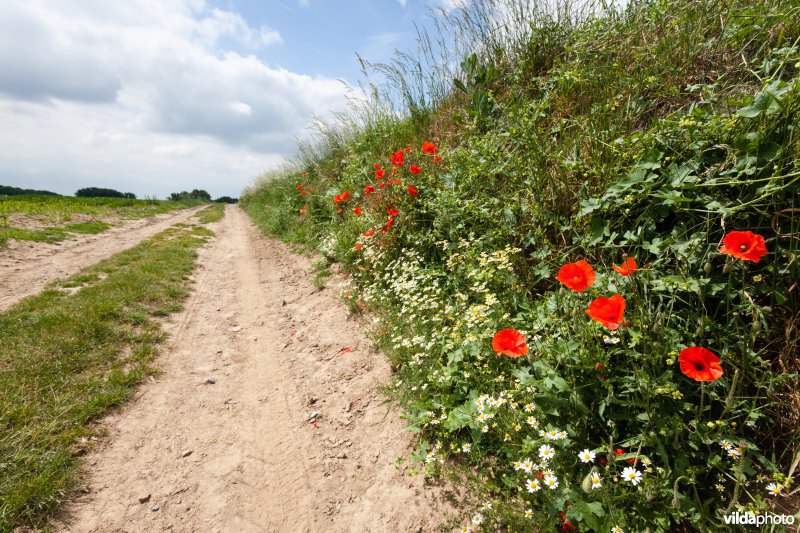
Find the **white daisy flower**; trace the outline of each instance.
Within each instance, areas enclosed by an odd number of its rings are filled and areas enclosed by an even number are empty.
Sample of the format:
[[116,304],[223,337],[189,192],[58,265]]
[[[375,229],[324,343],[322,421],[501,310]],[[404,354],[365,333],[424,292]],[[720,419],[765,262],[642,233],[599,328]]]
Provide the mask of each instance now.
[[472,517],[471,522],[472,524],[477,526],[483,523],[484,519],[483,515],[481,513],[477,513]]
[[463,453],[467,453],[471,452],[471,445],[472,444],[466,443],[462,445],[462,451]]
[[526,419],[526,423],[531,426],[535,428],[539,426],[539,422],[538,421],[535,417],[531,416],[530,416]]
[[783,488],[783,486],[779,484],[773,483],[769,483],[766,487],[768,493],[773,496],[777,496],[780,495]]
[[611,528],[611,533],[624,533],[624,531],[620,526],[616,525],[615,526]]
[[596,452],[585,449],[578,454],[579,459],[584,463],[589,463],[594,461],[596,457]]
[[552,476],[545,476],[544,478],[544,482],[547,487],[552,490],[555,490],[558,486],[558,481],[556,477]]
[[602,487],[602,479],[599,474],[595,473],[593,473],[591,479],[592,484],[590,488],[595,489]]
[[487,501],[482,504],[482,509],[486,511],[492,510],[493,506],[492,503]]
[[538,456],[545,461],[548,461],[554,458],[555,453],[554,449],[550,446],[545,444],[545,445],[540,446]]
[[530,459],[526,459],[522,461],[521,469],[523,470],[527,473],[531,473],[534,467],[534,465]]
[[529,508],[525,510],[524,516],[527,520],[528,519],[532,518],[532,509]]
[[528,492],[532,493],[536,492],[540,489],[540,485],[538,480],[536,479],[528,479],[526,482],[526,488]]
[[635,486],[638,485],[642,478],[642,473],[638,471],[632,467],[627,467],[623,470],[622,475],[623,479],[631,483]]

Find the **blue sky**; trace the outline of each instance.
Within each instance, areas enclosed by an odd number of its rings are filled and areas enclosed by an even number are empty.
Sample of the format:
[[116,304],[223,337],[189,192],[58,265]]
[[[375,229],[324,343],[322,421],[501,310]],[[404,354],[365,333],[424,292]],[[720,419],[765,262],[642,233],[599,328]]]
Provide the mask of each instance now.
[[307,137],[313,117],[326,117],[346,107],[347,84],[356,85],[360,77],[356,52],[371,61],[388,61],[395,49],[414,49],[416,24],[429,24],[428,11],[439,6],[451,8],[455,0],[130,0],[9,0],[0,2],[0,147],[0,184],[51,190],[67,195],[85,186],[109,187],[162,198],[175,191],[203,188],[215,196],[237,196],[243,187],[293,153],[296,139]]

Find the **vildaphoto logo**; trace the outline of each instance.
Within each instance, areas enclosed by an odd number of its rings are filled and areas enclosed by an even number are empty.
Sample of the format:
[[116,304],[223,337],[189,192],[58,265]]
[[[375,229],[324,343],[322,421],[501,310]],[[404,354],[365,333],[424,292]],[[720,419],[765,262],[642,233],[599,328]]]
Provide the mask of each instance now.
[[757,515],[751,512],[736,512],[724,516],[724,521],[726,525],[753,525],[757,526],[770,525],[793,525],[795,522],[795,518],[793,515],[771,514],[761,514]]

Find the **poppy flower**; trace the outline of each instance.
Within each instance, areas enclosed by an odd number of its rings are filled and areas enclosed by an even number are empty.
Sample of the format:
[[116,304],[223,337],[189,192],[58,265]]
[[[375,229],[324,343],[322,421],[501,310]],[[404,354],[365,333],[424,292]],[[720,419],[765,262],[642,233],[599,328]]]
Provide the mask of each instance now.
[[394,181],[395,185],[402,185],[402,180],[398,179]]
[[362,245],[361,243],[357,243],[354,245],[354,249],[359,250],[361,250],[363,246]]
[[304,190],[299,193],[302,195],[306,195],[306,191]]
[[360,215],[362,214],[362,210],[360,206],[358,207],[356,207],[353,211],[356,215]]
[[386,171],[383,169],[379,169],[375,171],[375,177],[378,179],[383,179],[386,174]]
[[394,167],[392,169],[392,175],[396,175],[397,171],[397,169],[398,168]]
[[606,327],[613,330],[624,324],[623,316],[626,305],[624,298],[618,294],[614,294],[610,298],[600,297],[591,302],[586,312],[592,319],[598,321]]
[[436,150],[436,146],[431,142],[426,141],[422,143],[422,149],[423,153],[434,154]]
[[386,187],[386,183],[382,183],[378,186],[382,189],[384,189]]
[[421,172],[421,168],[417,165],[412,165],[409,169],[410,172],[415,175],[420,173]]
[[612,265],[613,270],[617,272],[623,276],[627,276],[633,273],[637,268],[637,264],[634,258],[628,257],[621,266]]
[[350,195],[349,191],[345,191],[342,195],[342,201],[346,201],[349,197]]
[[380,169],[380,167],[379,163],[374,163],[373,167],[376,169]]
[[387,209],[387,214],[393,217],[398,215],[399,213],[399,211],[390,207],[390,208]]
[[576,531],[576,526],[572,525],[570,521],[566,521],[562,523],[561,528],[562,531]]
[[437,154],[437,155],[434,156],[433,161],[435,163],[437,163],[441,161],[441,156]]
[[300,209],[299,212],[301,214],[305,214],[305,210],[304,209]]
[[373,229],[371,229],[364,233],[363,232],[363,236],[366,237],[370,237],[375,234]]
[[412,151],[412,147],[411,146],[407,146],[405,149],[406,152],[410,152]]
[[499,355],[504,354],[514,358],[526,355],[529,351],[524,337],[518,330],[508,328],[497,331],[492,341],[492,348]]
[[744,260],[758,263],[763,256],[767,253],[764,237],[749,231],[731,231],[724,236],[722,245],[719,252]]
[[364,193],[365,195],[369,195],[375,192],[375,189],[373,185],[367,185],[364,190]]
[[340,208],[338,210],[337,208],[337,213],[340,214],[344,211]]
[[390,155],[390,160],[392,164],[393,165],[398,166],[402,166],[404,162],[404,154],[402,150],[399,150]]
[[582,292],[593,285],[597,276],[589,263],[583,260],[573,263],[568,263],[561,267],[556,278],[560,282],[567,287],[577,292]]
[[418,195],[419,194],[417,189],[413,186],[408,186],[407,191],[408,189],[408,194],[412,196],[413,197],[417,197]]
[[692,379],[705,382],[718,380],[723,374],[723,370],[720,364],[720,359],[714,353],[707,349],[702,347],[689,347],[682,350],[679,355],[680,369],[683,374]]
[[298,185],[296,188],[298,191],[303,189],[303,185]]
[[339,204],[342,200],[342,199],[341,195],[338,195],[338,194],[334,196],[334,202],[335,204]]

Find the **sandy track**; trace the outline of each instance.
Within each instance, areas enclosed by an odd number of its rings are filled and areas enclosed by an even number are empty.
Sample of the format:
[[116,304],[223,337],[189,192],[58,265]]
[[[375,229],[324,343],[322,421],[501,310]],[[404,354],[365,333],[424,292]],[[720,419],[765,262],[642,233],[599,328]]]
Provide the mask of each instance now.
[[[411,441],[393,409],[376,389],[390,376],[388,366],[380,354],[370,350],[358,323],[348,319],[346,311],[329,290],[318,291],[310,284],[311,260],[291,253],[284,244],[260,236],[239,207],[228,207],[225,219],[214,228],[218,236],[201,254],[194,295],[171,327],[170,340],[157,363],[164,374],[141,388],[136,400],[105,422],[111,433],[104,446],[87,456],[84,483],[88,491],[67,505],[57,526],[61,531],[328,531],[434,531],[449,509],[438,487],[423,486],[423,479],[403,476],[395,465],[397,456],[407,451]],[[139,495],[152,494],[148,502],[139,504]],[[318,412],[315,424],[308,421],[311,412]]]
[[5,310],[24,298],[42,291],[46,285],[56,279],[72,276],[84,267],[95,263],[123,250],[131,247],[176,223],[184,222],[203,207],[198,207],[127,222],[111,227],[105,232],[52,244],[28,241],[9,240],[7,247],[0,250],[0,311]]

